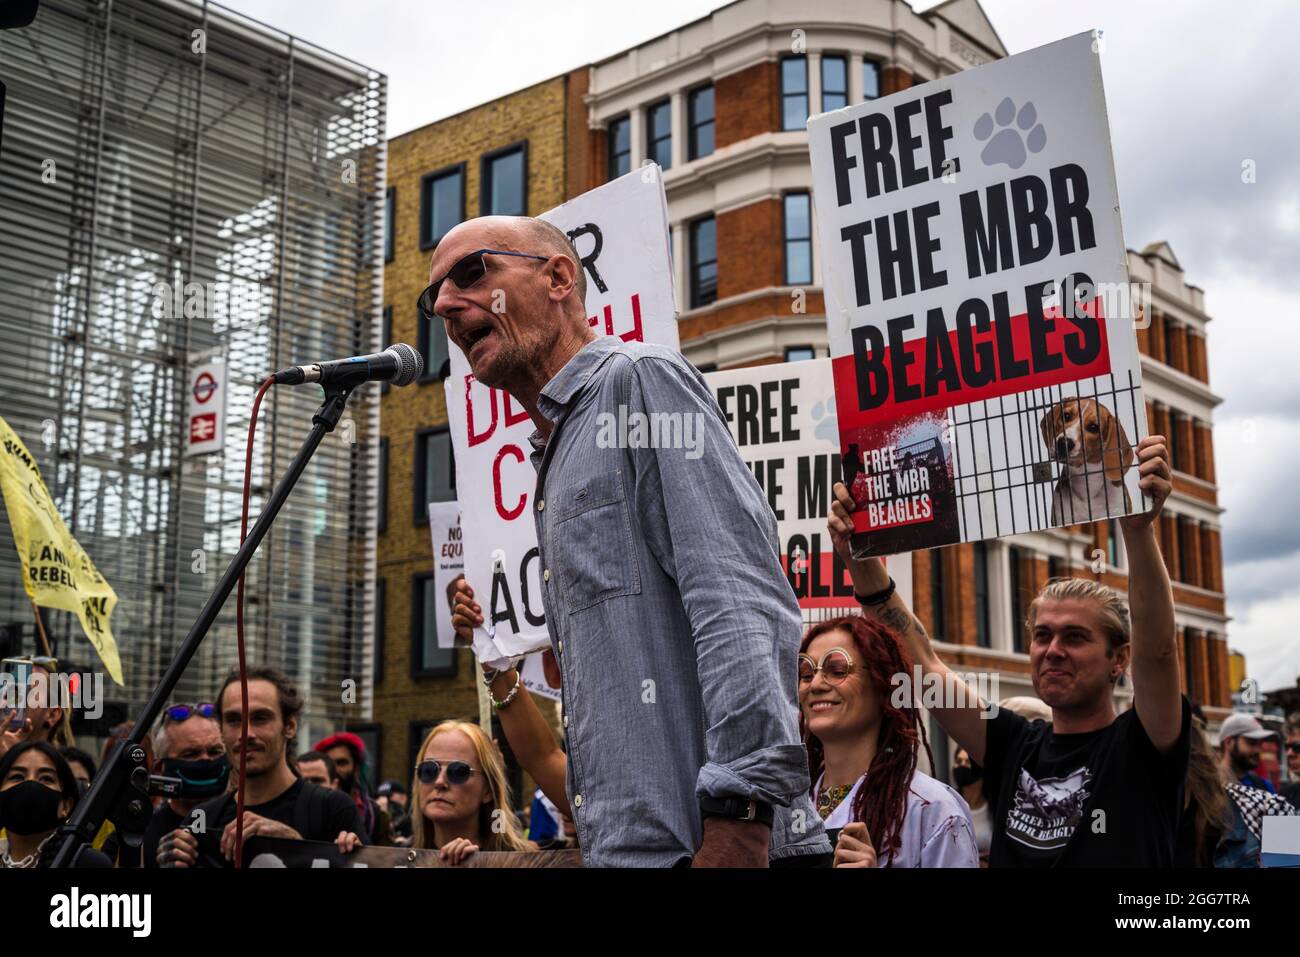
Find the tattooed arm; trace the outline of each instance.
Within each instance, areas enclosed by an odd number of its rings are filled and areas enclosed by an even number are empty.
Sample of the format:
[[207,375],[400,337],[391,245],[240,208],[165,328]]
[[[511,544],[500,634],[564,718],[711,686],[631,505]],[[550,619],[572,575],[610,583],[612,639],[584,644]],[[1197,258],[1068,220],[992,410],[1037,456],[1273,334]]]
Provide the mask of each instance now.
[[[920,666],[925,680],[942,682],[942,707],[929,708],[946,732],[980,765],[984,760],[987,720],[982,716],[986,707],[974,690],[951,671],[938,656],[924,627],[896,592],[884,604],[861,607],[864,616],[875,618],[901,637],[911,659]],[[890,577],[880,559],[855,560],[849,548],[853,525],[850,513],[855,505],[844,483],[835,483],[828,527],[832,544],[850,572],[855,592],[868,596],[888,587]],[[923,688],[912,688],[912,695],[919,703]]]

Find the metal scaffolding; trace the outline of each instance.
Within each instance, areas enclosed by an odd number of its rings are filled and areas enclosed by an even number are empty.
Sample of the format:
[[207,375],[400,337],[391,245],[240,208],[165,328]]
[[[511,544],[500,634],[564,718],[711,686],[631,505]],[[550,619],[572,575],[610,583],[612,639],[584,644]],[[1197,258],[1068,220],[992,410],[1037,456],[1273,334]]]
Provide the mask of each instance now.
[[[33,26],[0,34],[0,75],[8,85],[0,183],[0,411],[35,454],[66,522],[120,596],[112,622],[128,685],[108,694],[134,711],[153,687],[238,544],[245,439],[252,396],[266,374],[286,365],[380,348],[386,87],[384,76],[214,4],[163,0],[46,0]],[[247,573],[249,661],[281,665],[309,695],[303,738],[330,725],[370,718],[379,390],[373,385],[354,393],[341,428],[324,442]],[[320,390],[273,389],[263,407],[253,469],[253,518],[309,428]],[[188,355],[210,350],[226,356],[229,386],[226,446],[222,452],[183,460]],[[232,600],[178,687],[179,700],[205,701],[236,656]],[[0,623],[33,624],[15,552],[0,542]],[[64,656],[97,668],[97,659],[73,615],[55,613],[52,636]],[[341,693],[348,678],[357,682],[355,704]],[[0,518],[0,538],[9,541],[8,519]]]

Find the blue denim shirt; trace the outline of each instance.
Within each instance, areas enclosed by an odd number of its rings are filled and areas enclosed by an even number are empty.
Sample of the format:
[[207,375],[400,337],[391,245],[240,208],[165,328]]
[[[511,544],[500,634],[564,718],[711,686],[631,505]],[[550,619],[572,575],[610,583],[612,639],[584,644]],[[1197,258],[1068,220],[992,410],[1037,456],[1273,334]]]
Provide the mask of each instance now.
[[[567,791],[586,866],[670,866],[696,853],[702,841],[701,796],[742,797],[776,805],[769,857],[773,859],[832,850],[810,800],[806,752],[798,739],[797,656],[802,627],[798,605],[779,563],[775,518],[754,477],[743,463],[710,390],[698,372],[673,349],[600,337],[582,348],[542,390],[537,408],[554,426],[548,441],[537,431],[530,438],[538,478],[534,503],[545,607],[553,647],[563,678],[562,700],[568,763]],[[609,442],[621,405],[630,423],[638,412],[678,413],[695,431],[691,448],[646,447],[642,441]]]

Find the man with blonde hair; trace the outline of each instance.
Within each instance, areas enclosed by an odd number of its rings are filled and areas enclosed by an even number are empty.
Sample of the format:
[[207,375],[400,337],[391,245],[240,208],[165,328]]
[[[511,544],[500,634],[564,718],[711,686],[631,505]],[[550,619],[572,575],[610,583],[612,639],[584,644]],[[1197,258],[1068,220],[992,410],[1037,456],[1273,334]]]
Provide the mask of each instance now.
[[[959,680],[936,653],[924,628],[896,594],[880,560],[855,561],[849,552],[853,502],[842,483],[836,485],[829,526],[833,542],[849,569],[866,614],[880,618],[899,634],[926,676],[936,674],[950,691],[932,712],[945,730],[985,771],[985,790],[994,818],[989,861],[993,867],[1171,866],[1189,756],[1190,706],[1181,695],[1172,591],[1152,526],[1172,488],[1164,437],[1150,436],[1136,446],[1141,490],[1154,502],[1151,511],[1119,519],[1129,561],[1128,605],[1112,588],[1088,579],[1056,579],[1047,584],[1027,609],[1031,677],[1036,695],[1051,708],[1051,722],[1029,721],[1007,709],[987,709],[972,689],[954,687]],[[1120,677],[1132,669],[1133,708],[1117,714],[1114,691]]]

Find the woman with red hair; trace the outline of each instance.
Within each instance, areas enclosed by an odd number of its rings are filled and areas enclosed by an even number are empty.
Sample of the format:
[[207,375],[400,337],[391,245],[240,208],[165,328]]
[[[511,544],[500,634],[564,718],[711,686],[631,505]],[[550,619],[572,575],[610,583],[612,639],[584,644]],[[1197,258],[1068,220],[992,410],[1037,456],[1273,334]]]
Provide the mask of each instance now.
[[969,808],[953,789],[916,769],[918,752],[923,745],[933,767],[928,741],[910,688],[912,664],[900,642],[881,624],[854,614],[813,625],[801,643],[798,681],[802,736],[808,753],[812,798],[832,838],[838,833],[834,866],[875,867],[978,867],[979,859]]

